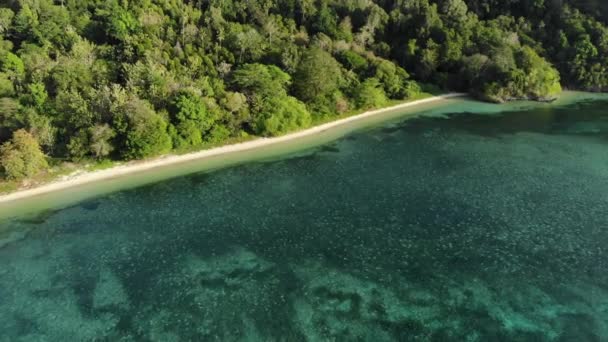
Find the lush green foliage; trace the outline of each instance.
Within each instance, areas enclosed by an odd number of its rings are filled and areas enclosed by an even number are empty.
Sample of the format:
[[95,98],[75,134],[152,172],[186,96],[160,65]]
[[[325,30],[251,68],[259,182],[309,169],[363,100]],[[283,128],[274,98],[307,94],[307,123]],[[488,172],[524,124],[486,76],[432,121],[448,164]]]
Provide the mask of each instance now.
[[191,148],[249,134],[274,135],[309,126],[315,117],[329,117],[351,110],[382,106],[389,99],[403,99],[417,95],[421,87],[416,83],[434,84],[444,89],[465,90],[493,102],[519,98],[551,99],[562,86],[599,91],[608,90],[608,6],[597,0],[542,1],[514,0],[398,0],[350,1],[320,0],[211,0],[207,1],[165,0],[128,1],[110,0],[0,0],[0,143],[8,142],[19,129],[29,132],[48,156],[78,160],[85,158],[141,158],[165,153],[174,148]]
[[0,164],[7,178],[12,179],[20,179],[31,176],[48,166],[44,155],[37,141],[31,134],[21,128],[15,132],[11,140],[3,144],[0,148]]
[[297,97],[309,104],[318,111],[331,113],[335,111],[333,100],[334,94],[338,91],[342,81],[342,76],[341,65],[327,52],[318,47],[315,47],[305,52],[299,64],[295,74],[294,91]]
[[359,107],[367,109],[381,106],[385,104],[387,100],[385,93],[378,79],[370,78],[365,81],[358,87],[357,91],[356,102]]

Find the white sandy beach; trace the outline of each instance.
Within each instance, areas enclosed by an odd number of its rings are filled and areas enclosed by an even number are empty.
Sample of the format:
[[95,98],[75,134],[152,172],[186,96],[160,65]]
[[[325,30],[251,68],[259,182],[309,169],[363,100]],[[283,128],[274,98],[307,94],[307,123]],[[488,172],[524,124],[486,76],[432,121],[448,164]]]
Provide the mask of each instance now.
[[382,114],[388,112],[446,99],[465,96],[467,94],[457,93],[448,94],[404,103],[394,106],[366,112],[353,116],[312,127],[304,130],[273,138],[261,138],[246,142],[223,146],[182,155],[168,155],[154,159],[134,162],[99,171],[89,172],[58,180],[29,189],[19,190],[13,193],[0,196],[0,203],[5,203],[26,198],[49,193],[98,181],[136,173],[164,166],[236,152],[244,151],[284,142],[316,134],[347,123]]

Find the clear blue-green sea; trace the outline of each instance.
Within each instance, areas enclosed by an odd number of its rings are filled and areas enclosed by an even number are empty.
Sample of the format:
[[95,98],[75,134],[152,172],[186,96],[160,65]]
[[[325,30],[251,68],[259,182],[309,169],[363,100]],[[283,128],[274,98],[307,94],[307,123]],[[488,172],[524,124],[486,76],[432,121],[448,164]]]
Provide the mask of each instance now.
[[521,106],[489,111],[468,100],[428,110],[415,119],[394,121],[350,134],[329,144],[269,160],[247,163],[211,172],[201,172],[92,198],[68,207],[0,222],[0,341],[522,341],[608,341],[608,100],[595,99],[563,104]]

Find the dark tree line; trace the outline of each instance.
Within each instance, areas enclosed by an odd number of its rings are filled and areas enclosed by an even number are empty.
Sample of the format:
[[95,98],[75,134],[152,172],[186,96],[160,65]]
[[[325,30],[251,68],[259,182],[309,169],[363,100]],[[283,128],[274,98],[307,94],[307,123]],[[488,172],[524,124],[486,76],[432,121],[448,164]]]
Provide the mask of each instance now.
[[349,111],[382,106],[390,99],[405,99],[416,95],[429,83],[444,89],[468,91],[481,98],[493,101],[526,98],[542,100],[554,97],[564,87],[600,91],[608,89],[608,32],[606,26],[608,6],[600,0],[280,0],[141,0],[4,0],[0,2],[0,158],[5,176],[15,178],[28,177],[47,165],[41,152],[51,157],[78,161],[84,159],[137,159],[249,135],[275,135],[305,127],[317,120]]

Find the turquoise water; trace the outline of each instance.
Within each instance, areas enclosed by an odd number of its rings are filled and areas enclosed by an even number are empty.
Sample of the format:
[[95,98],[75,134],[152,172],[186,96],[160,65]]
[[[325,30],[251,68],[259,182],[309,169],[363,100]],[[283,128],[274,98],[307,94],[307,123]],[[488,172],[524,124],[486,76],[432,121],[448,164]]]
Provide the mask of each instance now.
[[92,199],[74,206],[0,224],[0,341],[452,341],[608,341],[608,101],[588,101],[559,107],[549,106],[496,114],[448,113],[467,109],[456,106],[429,111],[426,116],[360,132],[330,144],[277,160],[252,163],[210,173],[196,174]]

